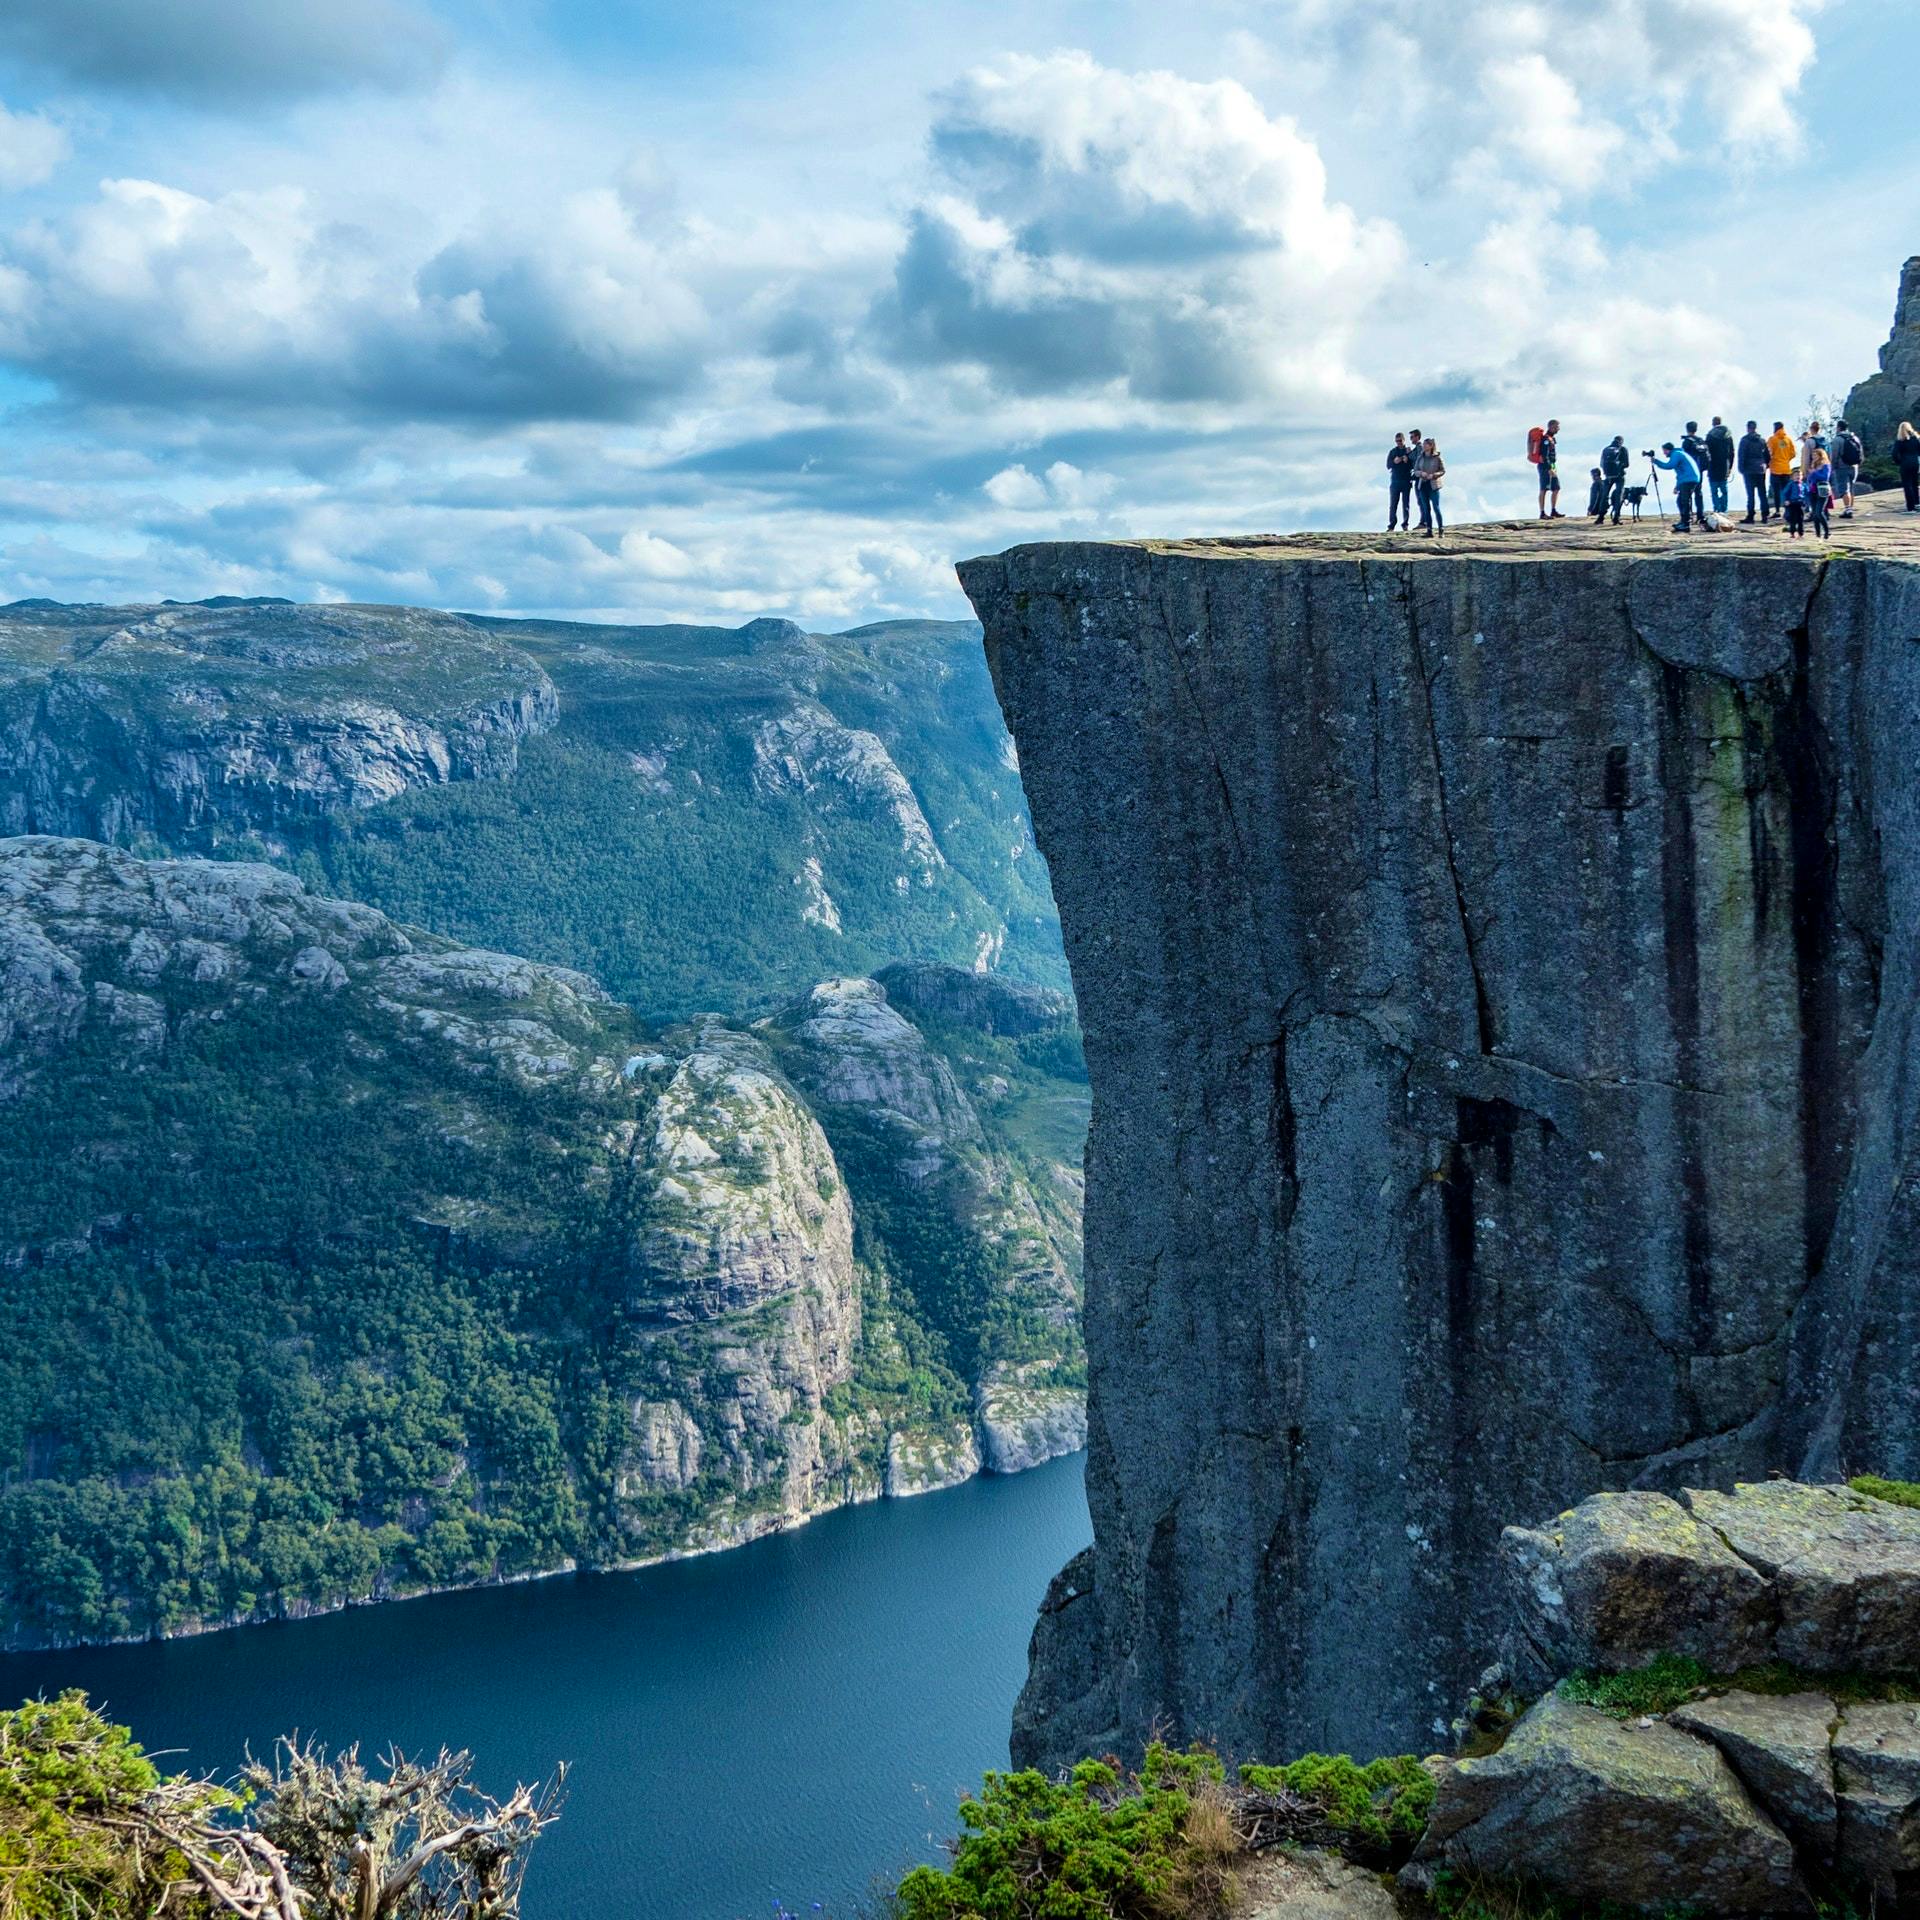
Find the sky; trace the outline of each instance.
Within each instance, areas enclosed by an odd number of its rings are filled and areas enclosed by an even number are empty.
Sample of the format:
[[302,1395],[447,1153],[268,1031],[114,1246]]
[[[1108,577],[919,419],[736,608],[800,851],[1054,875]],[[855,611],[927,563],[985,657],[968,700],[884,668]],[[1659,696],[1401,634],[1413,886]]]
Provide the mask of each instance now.
[[1442,441],[1454,518],[1531,511],[1526,429],[1557,414],[1573,502],[1605,437],[1652,445],[1692,418],[1800,417],[1874,368],[1903,258],[1918,251],[1912,0],[1452,0],[1420,9],[1332,0],[943,0],[677,0],[329,0],[324,8],[210,0],[6,0],[0,11],[0,596],[138,603],[232,592],[616,620],[796,618],[815,628],[965,610],[951,562],[1021,541],[1362,526],[1384,519],[1384,451],[1395,429],[1419,423]]

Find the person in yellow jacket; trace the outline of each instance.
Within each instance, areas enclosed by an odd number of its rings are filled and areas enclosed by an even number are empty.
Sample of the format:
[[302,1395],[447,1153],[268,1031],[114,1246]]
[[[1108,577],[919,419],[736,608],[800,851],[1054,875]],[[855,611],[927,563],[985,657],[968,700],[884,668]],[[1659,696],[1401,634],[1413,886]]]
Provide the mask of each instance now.
[[1776,512],[1780,510],[1783,495],[1798,459],[1798,448],[1794,436],[1787,430],[1783,421],[1776,420],[1773,431],[1766,444],[1769,458],[1769,484],[1771,503]]

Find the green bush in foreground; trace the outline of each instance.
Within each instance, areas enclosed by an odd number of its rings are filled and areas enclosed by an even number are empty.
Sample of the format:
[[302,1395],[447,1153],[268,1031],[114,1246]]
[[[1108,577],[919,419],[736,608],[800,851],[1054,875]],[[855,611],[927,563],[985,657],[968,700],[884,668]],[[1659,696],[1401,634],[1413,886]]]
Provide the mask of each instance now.
[[1424,1830],[1436,1795],[1436,1781],[1417,1757],[1409,1755],[1380,1758],[1361,1766],[1346,1755],[1308,1754],[1285,1766],[1245,1765],[1240,1769],[1243,1783],[1258,1794],[1292,1794],[1319,1805],[1328,1826],[1382,1852],[1407,1851]]
[[283,1740],[271,1764],[250,1761],[233,1791],[182,1775],[162,1776],[125,1728],[106,1722],[78,1691],[0,1713],[0,1920],[308,1920],[515,1920],[529,1847],[557,1817],[564,1772],[543,1789],[524,1787],[498,1802],[471,1785],[471,1755],[445,1751],[424,1764],[392,1753],[373,1770],[361,1765],[356,1748],[331,1756],[315,1745]]
[[1205,1751],[1179,1753],[1157,1743],[1149,1747],[1140,1775],[1131,1779],[1110,1761],[1082,1760],[1065,1781],[1051,1781],[1036,1771],[987,1774],[981,1794],[960,1805],[962,1829],[950,1870],[918,1867],[902,1882],[896,1898],[900,1920],[1173,1920],[1174,1916],[1215,1914],[1223,1908],[1228,1885],[1223,1864],[1238,1844],[1224,1806],[1221,1761]]

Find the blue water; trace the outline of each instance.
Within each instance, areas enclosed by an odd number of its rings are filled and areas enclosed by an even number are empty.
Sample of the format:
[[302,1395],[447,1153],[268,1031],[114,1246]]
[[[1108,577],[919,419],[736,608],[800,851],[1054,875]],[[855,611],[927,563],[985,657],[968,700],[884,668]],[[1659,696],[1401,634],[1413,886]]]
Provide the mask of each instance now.
[[803,1529],[727,1553],[626,1574],[557,1578],[159,1644],[0,1658],[0,1699],[79,1685],[175,1765],[222,1773],[292,1728],[373,1751],[470,1747],[483,1783],[497,1790],[568,1760],[574,1768],[562,1822],[537,1843],[524,1906],[530,1920],[593,1914],[656,1920],[768,1920],[777,1899],[799,1914],[850,1915],[879,1881],[940,1853],[960,1792],[1005,1760],[1008,1725],[1036,1606],[1049,1576],[1090,1538],[1080,1458],[1009,1478],[982,1478],[942,1493],[827,1514]]

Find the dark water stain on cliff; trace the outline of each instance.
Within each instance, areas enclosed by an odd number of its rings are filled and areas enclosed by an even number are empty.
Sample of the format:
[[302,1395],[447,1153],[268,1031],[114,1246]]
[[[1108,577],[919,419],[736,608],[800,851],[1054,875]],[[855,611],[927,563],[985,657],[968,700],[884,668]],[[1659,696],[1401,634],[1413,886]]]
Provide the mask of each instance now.
[[1681,1191],[1682,1255],[1688,1312],[1689,1344],[1693,1351],[1706,1351],[1713,1331],[1712,1242],[1704,1132],[1698,1101],[1688,1090],[1700,1087],[1701,1020],[1697,856],[1693,813],[1694,747],[1687,676],[1682,669],[1664,661],[1659,667],[1661,708],[1658,747],[1663,816],[1661,880],[1663,949],[1668,1017],[1673,1039],[1674,1075],[1681,1090],[1674,1095],[1674,1122]]
[[1805,625],[1794,633],[1791,683],[1779,730],[1779,754],[1788,800],[1790,896],[1799,1037],[1799,1117],[1804,1194],[1803,1219],[1804,1254],[1809,1279],[1822,1270],[1838,1204],[1841,1167],[1848,1142],[1839,1027],[1839,991],[1833,961],[1838,912],[1837,859],[1831,834],[1837,795],[1809,685],[1810,633]]

